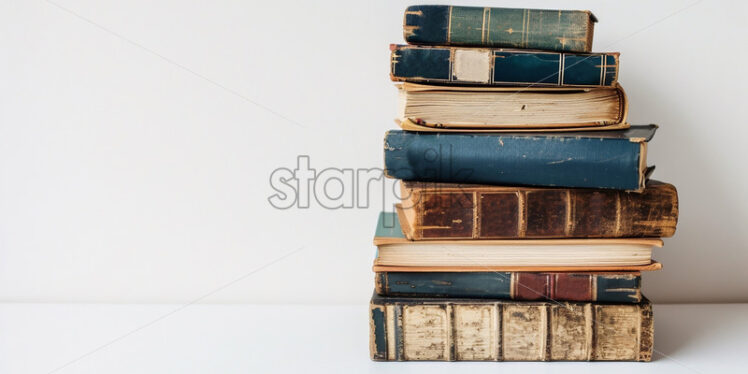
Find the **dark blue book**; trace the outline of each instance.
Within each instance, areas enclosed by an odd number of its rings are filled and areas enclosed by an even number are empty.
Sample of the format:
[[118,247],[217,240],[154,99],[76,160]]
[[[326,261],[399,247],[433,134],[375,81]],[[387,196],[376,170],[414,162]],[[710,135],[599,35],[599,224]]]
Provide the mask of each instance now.
[[597,20],[591,12],[578,10],[524,9],[437,5],[415,5],[407,8],[404,13],[403,31],[406,42],[410,44],[478,46],[519,48],[574,52],[590,52],[592,44],[594,25]]
[[488,271],[464,272],[383,272],[376,272],[375,283],[376,293],[383,296],[414,297],[447,297],[488,298],[518,300],[597,301],[604,302],[637,303],[641,301],[641,278],[639,272],[510,272]]
[[646,149],[648,141],[654,136],[657,125],[632,126],[627,130],[565,133],[423,133],[392,130],[387,133],[384,141],[385,173],[388,177],[411,181],[544,186],[602,188],[622,190],[641,191],[652,168],[646,167]]
[[619,53],[599,53],[585,54],[503,49],[485,49],[438,46],[434,47],[405,45],[391,45],[391,79],[395,81],[435,84],[452,84],[524,86],[566,86],[611,87],[617,83]]

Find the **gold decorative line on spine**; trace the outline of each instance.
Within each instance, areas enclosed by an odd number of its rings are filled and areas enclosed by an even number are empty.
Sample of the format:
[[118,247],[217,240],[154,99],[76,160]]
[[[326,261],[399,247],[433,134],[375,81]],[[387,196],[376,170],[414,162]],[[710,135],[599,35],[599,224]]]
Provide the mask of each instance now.
[[393,65],[393,69],[395,64],[396,65],[398,62],[398,58],[402,56],[398,55],[396,51],[392,53],[391,58],[391,64]]
[[629,288],[623,287],[621,288],[607,288],[606,291],[613,292],[629,292],[634,293],[639,289],[633,288]]
[[644,188],[646,179],[646,170],[647,168],[646,164],[647,146],[648,142],[643,142],[640,144],[639,165],[639,189]]
[[614,57],[614,62],[615,72],[614,77],[612,81],[613,83],[617,82],[618,78],[619,70],[619,65],[618,60],[619,56],[615,55],[613,55]]
[[529,31],[529,20],[530,14],[529,10],[526,10],[526,16],[523,20],[523,29],[522,46],[526,48],[527,46],[528,37],[527,35]]
[[481,42],[484,43],[485,43],[486,39],[486,24],[487,10],[490,8],[484,8],[483,13],[481,29]]
[[486,40],[490,45],[490,38],[489,40],[490,34],[490,23],[491,7],[487,8],[487,13],[486,32]]
[[525,46],[526,48],[529,44],[529,42],[530,24],[531,10],[528,9],[527,14],[527,23],[526,23],[524,36],[525,42]]
[[447,304],[445,308],[448,329],[445,347],[447,350],[447,355],[448,361],[452,361],[456,360],[456,356],[457,344],[456,340],[457,332],[457,327],[455,323],[454,312],[454,306],[451,304]]
[[590,298],[593,302],[597,300],[597,281],[598,275],[589,274],[590,280],[589,279],[590,286]]
[[565,214],[566,218],[565,231],[565,236],[570,237],[573,231],[573,208],[571,192],[568,188],[565,192],[566,194],[566,209]]
[[501,345],[502,341],[501,340],[501,323],[500,308],[498,303],[495,303],[493,307],[494,314],[493,319],[494,324],[495,328],[499,333],[495,335],[496,343],[496,353],[495,351],[496,357],[495,361],[502,361],[501,353],[502,355]]
[[[405,333],[403,329],[404,324],[403,321],[404,309],[404,305],[400,303],[396,303],[394,307],[395,309],[395,334],[400,341],[400,344],[396,344],[395,351],[395,358],[398,360],[404,360],[404,339]],[[394,342],[397,343],[397,341]]]
[[558,84],[561,85],[563,84],[563,74],[564,70],[565,54],[561,53],[563,54],[560,54],[559,65]]
[[585,329],[586,333],[585,340],[587,358],[588,362],[592,357],[592,347],[593,341],[592,339],[593,335],[592,326],[593,312],[592,303],[586,303],[583,308],[585,308],[583,312],[585,319]]
[[620,192],[615,194],[616,198],[616,217],[615,230],[616,238],[620,236],[622,221],[622,207],[621,196]]
[[453,6],[449,6],[448,19],[447,38],[446,37],[447,44],[450,44],[451,40],[451,32],[452,14]]
[[551,305],[550,303],[546,303],[541,309],[543,313],[543,318],[541,322],[541,325],[545,331],[545,333],[541,334],[542,338],[540,342],[541,346],[542,358],[543,361],[548,361],[549,359],[550,350],[546,348],[550,345],[551,331],[550,327]]
[[503,352],[503,346],[505,341],[503,336],[504,332],[503,319],[503,305],[496,303],[496,307],[498,323],[497,322],[498,335],[497,333],[498,345],[497,343],[498,348],[497,361],[504,361]]
[[425,219],[426,213],[426,195],[434,196],[439,194],[435,193],[430,193],[426,191],[421,191],[417,197],[418,198],[417,203],[419,207],[418,211],[421,214],[417,214],[416,221],[418,222],[418,226],[416,226],[418,231],[417,233],[422,237],[424,236],[424,229],[423,227]]
[[519,191],[516,194],[518,198],[519,205],[518,220],[518,237],[525,237],[526,233],[527,225],[526,218],[527,214],[526,209],[527,209],[526,204],[525,194]]
[[474,206],[473,211],[473,224],[472,237],[475,239],[479,238],[480,232],[480,223],[479,219],[481,212],[480,207],[481,205],[479,201],[479,196],[477,191],[473,191],[473,202]]
[[510,275],[510,298],[514,300],[516,296],[516,289],[518,282],[518,273],[516,272],[511,272]]
[[523,12],[522,31],[523,34],[522,37],[520,44],[522,47],[526,47],[526,43],[525,39],[527,35],[526,25],[528,17],[529,10],[525,9]]
[[530,11],[529,9],[525,9],[524,13],[522,15],[522,47],[523,47],[527,48],[527,32],[528,26],[530,23]]
[[594,304],[590,303],[586,305],[590,308],[589,309],[590,313],[588,318],[586,318],[586,324],[588,332],[589,346],[587,361],[592,360],[595,354],[596,346],[596,331],[595,333],[596,325],[596,307],[593,307]]
[[545,312],[547,317],[544,324],[545,326],[545,333],[543,337],[543,343],[544,347],[541,360],[544,361],[551,361],[551,349],[548,348],[553,345],[552,336],[552,330],[551,321],[554,311],[558,307],[547,302],[544,306]]
[[599,85],[602,86],[604,81],[604,75],[606,68],[606,64],[605,66],[606,60],[604,55],[600,55],[601,60],[600,67],[601,65],[600,77],[600,81]]

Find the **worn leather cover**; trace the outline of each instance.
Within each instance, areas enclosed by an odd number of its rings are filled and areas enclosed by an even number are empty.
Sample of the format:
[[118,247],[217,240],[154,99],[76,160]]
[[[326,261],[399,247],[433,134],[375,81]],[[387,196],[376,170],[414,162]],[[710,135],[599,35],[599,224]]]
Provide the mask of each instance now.
[[625,130],[600,132],[544,133],[421,133],[391,130],[386,133],[384,142],[385,176],[410,181],[563,187],[597,188],[640,191],[644,188],[646,173],[646,144],[654,135],[657,125],[633,126]]
[[653,348],[653,315],[651,303],[645,298],[639,303],[596,303],[547,301],[525,302],[490,299],[428,298],[405,298],[385,297],[374,294],[370,304],[370,351],[372,360],[393,361],[430,360],[437,361],[650,361]]
[[405,40],[410,44],[486,46],[577,52],[587,52],[591,50],[594,26],[596,19],[590,11],[497,8],[436,5],[416,5],[406,8],[403,29]]
[[640,285],[641,281],[640,272],[498,272],[485,271],[481,272],[375,272],[375,290],[377,294],[384,296],[490,298],[520,300],[594,301],[629,303],[638,303],[641,299]]
[[651,180],[641,194],[622,191],[590,189],[514,187],[416,182],[401,182],[402,204],[397,208],[400,222],[406,221],[406,237],[415,240],[444,239],[582,238],[665,237],[674,236],[678,218],[678,198],[676,189],[673,185]]
[[438,46],[391,45],[391,80],[399,81],[434,84],[500,85],[521,86],[564,86],[587,87],[612,87],[617,82],[619,53],[603,53],[585,54],[506,49],[471,48]]

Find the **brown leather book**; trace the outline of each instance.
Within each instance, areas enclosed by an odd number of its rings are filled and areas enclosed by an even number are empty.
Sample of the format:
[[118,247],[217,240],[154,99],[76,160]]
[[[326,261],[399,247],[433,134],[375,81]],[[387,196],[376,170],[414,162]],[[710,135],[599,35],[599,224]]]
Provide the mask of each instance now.
[[678,202],[677,191],[673,185],[657,181],[649,181],[641,194],[615,190],[518,187],[414,182],[402,181],[401,186],[403,201],[397,208],[403,231],[408,239],[415,240],[444,239],[505,239],[538,238],[612,238],[635,237],[670,237],[675,233],[678,215]]

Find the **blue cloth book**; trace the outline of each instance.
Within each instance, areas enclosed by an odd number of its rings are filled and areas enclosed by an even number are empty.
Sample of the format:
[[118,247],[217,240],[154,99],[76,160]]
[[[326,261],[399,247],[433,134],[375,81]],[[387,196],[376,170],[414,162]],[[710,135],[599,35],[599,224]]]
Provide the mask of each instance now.
[[619,53],[594,53],[590,54],[549,52],[526,50],[471,48],[436,46],[391,45],[391,80],[398,81],[433,84],[463,84],[493,86],[559,86],[612,87],[617,83]]
[[403,31],[406,42],[410,44],[481,46],[503,47],[575,52],[587,52],[591,50],[594,28],[597,19],[590,11],[572,10],[530,9],[434,5],[415,5],[407,8],[404,13]]
[[497,185],[519,185],[600,188],[635,191],[640,192],[653,168],[646,166],[646,149],[656,130],[656,125],[632,126],[626,130],[553,133],[426,133],[392,130],[386,133],[384,143],[385,173],[388,177],[411,181],[490,184]]
[[488,271],[460,272],[388,272],[376,272],[375,283],[376,293],[383,296],[414,297],[448,297],[489,298],[515,300],[592,301],[603,302],[637,303],[641,301],[641,277],[639,272],[510,272]]

